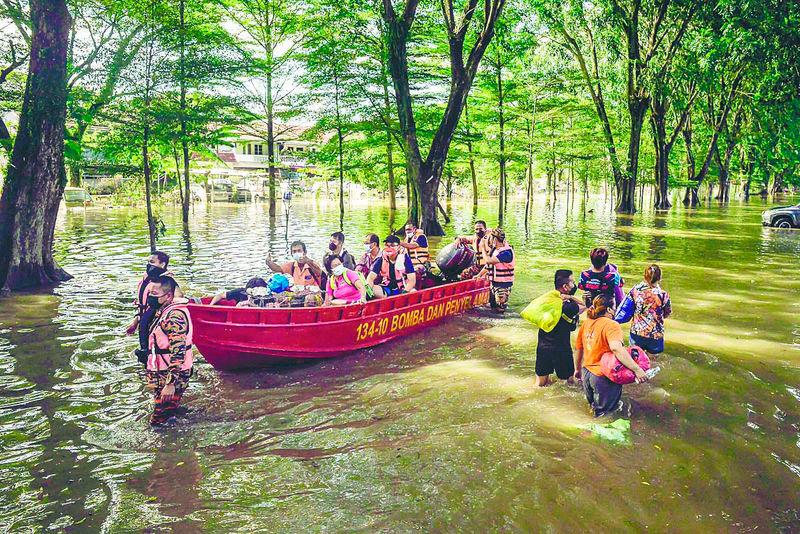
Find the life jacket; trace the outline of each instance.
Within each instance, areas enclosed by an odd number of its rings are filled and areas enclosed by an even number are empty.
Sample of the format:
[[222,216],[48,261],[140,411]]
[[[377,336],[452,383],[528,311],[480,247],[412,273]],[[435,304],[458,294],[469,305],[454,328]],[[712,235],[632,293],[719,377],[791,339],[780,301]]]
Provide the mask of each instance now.
[[[404,252],[399,252],[394,261],[395,278],[399,286],[403,281],[406,275]],[[391,280],[390,275],[390,265],[391,261],[388,259],[387,254],[383,251],[382,256],[381,274],[382,280],[380,285],[387,286],[389,285]]]
[[[137,315],[141,315],[147,308],[147,299],[152,290],[153,280],[152,281],[146,273],[143,278],[139,282],[137,286],[137,296],[134,303],[137,308]],[[167,271],[160,276],[170,277],[174,279],[174,276],[171,272]]]
[[[335,275],[329,276],[329,286],[334,294],[337,288],[336,278],[342,278],[346,284],[355,287],[355,283],[347,276],[347,272],[351,270],[346,270],[344,275],[340,277]],[[361,272],[357,271],[351,271],[356,273],[359,279],[365,287],[367,296],[372,298],[373,294],[371,286],[366,283],[366,280]]]
[[170,360],[169,353],[171,355],[169,339],[167,334],[161,326],[162,322],[167,320],[170,314],[176,312],[186,314],[188,329],[185,341],[186,348],[184,361],[180,369],[185,371],[193,367],[193,347],[192,342],[193,332],[193,328],[190,314],[187,305],[189,300],[183,299],[179,299],[182,301],[171,303],[164,308],[159,318],[152,323],[149,338],[149,354],[147,362],[147,370],[152,371],[164,371],[169,369]]
[[477,265],[482,266],[485,264],[485,257],[489,255],[488,238],[488,234],[484,234],[483,238],[478,238],[477,235],[472,238],[474,247],[476,254],[476,261]]
[[291,274],[294,284],[303,286],[318,285],[320,284],[320,278],[311,271],[307,262],[301,268],[297,261],[293,261],[291,269]]
[[[425,263],[430,261],[430,257],[428,247],[418,247],[414,249],[406,249],[411,259],[415,269],[419,269],[423,268]],[[414,236],[406,242],[416,244],[421,236],[425,236],[421,229],[417,229]]]
[[[514,282],[515,259],[515,254],[513,254],[511,263],[497,263],[492,265],[491,274],[491,281],[497,283],[503,283]],[[506,246],[491,250],[489,255],[492,257],[497,257],[502,252],[508,250],[513,251],[512,247],[506,244]]]

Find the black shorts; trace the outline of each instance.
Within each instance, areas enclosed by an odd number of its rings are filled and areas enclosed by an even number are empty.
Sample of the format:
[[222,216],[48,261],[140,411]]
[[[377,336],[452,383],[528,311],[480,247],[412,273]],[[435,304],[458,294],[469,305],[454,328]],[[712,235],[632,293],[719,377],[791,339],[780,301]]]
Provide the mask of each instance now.
[[566,379],[574,375],[574,365],[573,354],[571,350],[541,348],[537,347],[536,355],[535,372],[537,376],[547,376],[555,372],[559,379]]

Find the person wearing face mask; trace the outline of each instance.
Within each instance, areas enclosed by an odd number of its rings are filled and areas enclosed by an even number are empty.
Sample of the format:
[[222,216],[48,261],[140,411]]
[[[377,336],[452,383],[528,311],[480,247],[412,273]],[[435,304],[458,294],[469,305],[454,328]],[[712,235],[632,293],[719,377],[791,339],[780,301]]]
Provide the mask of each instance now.
[[352,270],[346,268],[342,262],[341,257],[334,255],[328,257],[326,268],[331,271],[331,275],[328,281],[324,305],[345,305],[355,303],[365,303],[371,295],[365,280],[359,272]]
[[[354,257],[344,249],[345,235],[341,232],[334,232],[331,235],[327,251],[323,254],[322,263],[323,267],[329,265],[328,258],[334,255],[339,256],[342,260],[345,267],[351,270],[355,269],[356,265]],[[322,280],[320,284],[320,288],[323,292],[327,286],[328,279],[332,273],[326,268],[322,276]]]
[[408,222],[405,226],[405,240],[399,244],[405,249],[412,262],[415,271],[426,271],[426,265],[430,261],[427,238],[422,230],[417,227],[413,222]]
[[356,270],[361,273],[364,277],[368,277],[375,262],[377,261],[381,254],[379,237],[376,234],[372,233],[366,236],[363,244],[365,252],[359,261],[356,266]]
[[[146,268],[146,272],[138,284],[134,300],[134,305],[136,309],[136,314],[133,320],[126,329],[126,335],[132,335],[138,328],[139,336],[139,348],[135,352],[140,363],[144,364],[147,356],[149,327],[157,305],[157,299],[150,298],[153,282],[161,276],[169,276],[174,279],[173,274],[167,270],[170,257],[165,253],[157,250],[149,258]],[[175,290],[180,298],[184,296],[179,287]]]
[[575,371],[573,353],[570,341],[570,333],[577,328],[579,315],[585,310],[580,300],[574,296],[577,290],[577,285],[571,270],[560,269],[555,272],[554,281],[555,289],[561,298],[561,313],[557,323],[551,330],[547,331],[543,328],[539,328],[535,368],[537,386],[542,387],[548,386],[552,381],[550,377],[554,372],[559,379],[573,383],[573,375]]
[[166,423],[178,407],[193,371],[192,323],[187,299],[176,297],[177,284],[171,277],[163,276],[154,281],[150,296],[158,301],[158,308],[153,318],[148,338],[148,356],[146,362],[146,374],[147,386],[153,391],[155,404],[150,420],[150,424],[156,426]]
[[371,286],[376,299],[393,296],[405,292],[415,292],[416,274],[409,255],[403,252],[399,238],[394,235],[388,235],[384,241],[384,249],[379,259],[375,262],[366,282]]
[[613,320],[614,314],[614,295],[600,294],[593,299],[592,305],[587,311],[588,318],[579,328],[576,340],[575,367],[575,378],[581,379],[586,398],[597,418],[617,410],[621,406],[622,385],[612,381],[603,374],[600,363],[604,353],[613,352],[621,364],[634,372],[637,383],[647,382],[649,378],[645,372],[633,359],[623,344],[623,335],[620,325]]
[[461,273],[461,279],[471,279],[478,274],[485,264],[485,258],[489,254],[487,225],[485,221],[476,219],[474,227],[475,234],[471,236],[458,236],[455,241],[471,248],[476,252],[476,260],[474,265]]
[[270,254],[267,255],[266,262],[267,266],[274,272],[288,274],[292,279],[295,286],[319,286],[322,281],[322,270],[319,265],[306,256],[306,246],[303,242],[298,240],[293,242],[290,248],[293,260],[286,262],[282,265],[274,262]]

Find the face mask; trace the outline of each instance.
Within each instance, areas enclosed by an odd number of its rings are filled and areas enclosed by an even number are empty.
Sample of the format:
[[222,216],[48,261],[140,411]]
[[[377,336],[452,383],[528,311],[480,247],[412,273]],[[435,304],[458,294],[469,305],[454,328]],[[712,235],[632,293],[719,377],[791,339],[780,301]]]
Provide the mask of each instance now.
[[369,253],[370,251],[371,253],[371,244],[365,244],[364,247],[365,252]]
[[339,276],[343,275],[345,271],[345,267],[342,265],[338,265],[332,269],[333,274],[337,276]]
[[297,252],[295,253],[293,253],[292,256],[294,259],[294,260],[299,262],[303,257],[303,253]]
[[570,290],[568,294],[571,295],[575,295],[578,289],[577,285],[574,285]]
[[148,263],[146,267],[146,271],[149,278],[154,279],[158,278],[166,272],[166,269],[152,264]]
[[329,250],[331,251],[335,251],[337,249],[337,245],[335,243],[331,242],[329,245]]
[[405,235],[406,235],[407,238],[412,238],[414,236],[414,232],[412,231],[406,231]]
[[478,230],[476,233],[477,237],[479,238],[483,238],[485,235],[486,231],[484,230]]
[[147,299],[147,306],[152,309],[157,309],[161,307],[161,303],[159,301],[159,296],[149,295]]

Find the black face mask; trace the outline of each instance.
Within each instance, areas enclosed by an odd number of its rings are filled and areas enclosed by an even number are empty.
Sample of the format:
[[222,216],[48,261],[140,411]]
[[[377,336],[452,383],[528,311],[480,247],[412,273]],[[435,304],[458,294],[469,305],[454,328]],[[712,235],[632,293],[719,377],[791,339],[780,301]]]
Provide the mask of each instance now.
[[480,230],[476,232],[477,237],[479,238],[483,238],[485,235],[486,231],[484,230]]
[[148,263],[146,267],[146,272],[149,278],[154,279],[158,278],[166,272],[166,269],[152,264]]
[[161,307],[161,303],[159,301],[159,297],[153,295],[149,295],[147,299],[147,306],[152,309],[157,309]]
[[329,245],[329,250],[331,251],[335,251],[337,249],[337,245],[335,243],[331,242]]
[[577,284],[570,289],[570,290],[568,294],[571,295],[575,295],[578,289]]

